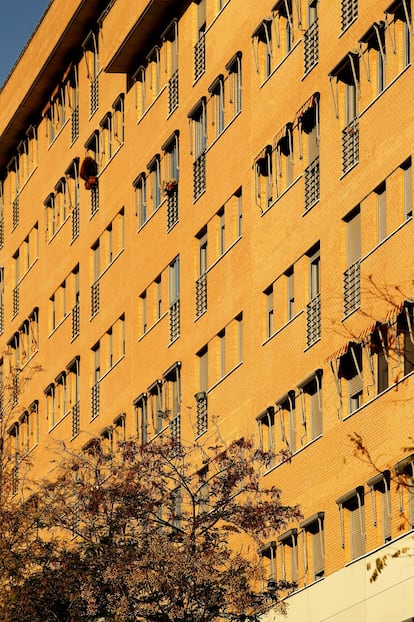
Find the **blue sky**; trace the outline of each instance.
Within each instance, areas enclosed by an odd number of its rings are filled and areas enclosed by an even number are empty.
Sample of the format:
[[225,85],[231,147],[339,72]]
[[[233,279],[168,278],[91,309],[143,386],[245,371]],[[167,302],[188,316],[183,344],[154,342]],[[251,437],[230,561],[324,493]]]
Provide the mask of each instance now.
[[3,84],[9,72],[49,3],[50,0],[0,0],[1,15],[0,24],[0,85]]

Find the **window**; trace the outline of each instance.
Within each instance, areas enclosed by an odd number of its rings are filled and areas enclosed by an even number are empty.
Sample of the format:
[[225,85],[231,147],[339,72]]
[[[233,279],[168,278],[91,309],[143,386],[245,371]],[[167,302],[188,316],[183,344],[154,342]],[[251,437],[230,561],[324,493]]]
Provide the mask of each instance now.
[[79,236],[80,230],[79,198],[79,161],[76,157],[65,171],[67,198],[67,206],[72,215],[72,242]]
[[212,111],[212,125],[215,126],[215,136],[218,137],[223,131],[225,126],[224,105],[225,101],[224,92],[224,78],[221,73],[213,82],[208,89],[211,97]]
[[266,312],[266,329],[265,333],[267,339],[272,336],[274,332],[274,297],[273,284],[267,288],[264,292],[265,298]]
[[412,217],[412,162],[410,157],[401,167],[403,175],[403,209],[404,217],[406,220]]
[[290,586],[291,591],[297,587],[298,575],[298,536],[296,528],[292,528],[283,534],[279,536],[281,563],[282,571],[281,575],[282,581],[286,581]]
[[136,209],[136,213],[138,217],[139,226],[141,226],[146,222],[147,218],[147,182],[146,178],[145,173],[141,173],[138,177],[134,182],[135,199]]
[[272,71],[273,65],[272,21],[269,19],[264,19],[259,25],[252,34],[252,39],[253,49],[257,73],[259,74],[261,82],[265,81],[270,75]]
[[353,21],[357,19],[358,15],[358,0],[341,0],[341,31],[343,31],[351,25]]
[[386,21],[386,27],[391,37],[391,43],[393,47],[393,52],[397,55],[398,61],[398,72],[404,69],[411,63],[411,36],[412,26],[411,3],[406,0],[393,2],[385,11]]
[[170,344],[180,336],[180,265],[179,256],[172,261],[169,267],[169,293],[170,315]]
[[208,428],[208,403],[207,392],[209,384],[208,367],[208,345],[203,348],[197,353],[198,367],[198,381],[199,391],[195,394],[196,404],[196,437],[197,437],[206,432]]
[[101,130],[100,131],[100,168],[104,167],[108,163],[112,156],[112,117],[111,113],[107,113],[103,119],[100,123]]
[[150,102],[154,101],[157,97],[160,91],[160,50],[158,46],[155,46],[151,51],[147,57],[147,67],[146,71],[148,79],[148,85],[150,97]]
[[[94,169],[94,176],[86,175],[85,187],[91,191],[91,216],[95,215],[99,208],[99,189],[95,170],[99,170],[98,164],[100,160],[99,151],[99,134],[96,130],[90,137],[85,144],[86,157],[81,166],[80,173],[81,179],[85,178],[82,170],[85,162],[88,161]],[[86,160],[86,158],[90,158],[91,160]]]
[[305,211],[311,208],[319,201],[320,191],[319,168],[319,93],[315,93],[301,108],[296,115],[298,126],[299,145],[300,157],[303,158],[306,164],[305,173],[305,194],[304,198],[305,206]]
[[66,367],[67,372],[66,376],[67,396],[69,411],[72,417],[72,437],[74,437],[80,432],[80,357],[78,355],[70,361]]
[[92,31],[87,37],[82,45],[84,50],[84,54],[87,76],[90,82],[90,117],[94,114],[98,108],[99,102],[99,85],[98,81],[99,69],[98,44],[98,33]]
[[262,584],[262,591],[267,591],[268,585],[276,581],[277,574],[276,573],[276,541],[271,541],[264,547],[260,551],[261,564]]
[[304,74],[307,74],[318,63],[319,57],[319,39],[318,14],[318,0],[309,0],[307,10],[308,27],[304,34]]
[[293,127],[291,123],[288,123],[275,138],[276,179],[276,192],[278,196],[284,192],[290,185],[293,181],[294,177],[294,164]]
[[369,352],[371,356],[370,363],[371,372],[376,370],[376,384],[377,394],[378,394],[385,390],[389,385],[389,336],[388,325],[377,322],[375,327],[370,336],[368,344]]
[[204,227],[197,236],[198,273],[198,277],[196,281],[196,317],[201,316],[207,309],[207,279],[208,259],[208,255],[207,251],[208,247],[207,234],[207,227]]
[[294,272],[294,267],[293,265],[285,272],[286,286],[286,290],[287,312],[287,321],[290,321],[294,317],[295,311],[295,303]]
[[114,448],[115,450],[119,449],[120,445],[126,441],[126,417],[125,413],[122,413],[116,417],[113,422],[113,436]]
[[400,485],[398,490],[399,496],[400,513],[404,519],[405,526],[409,529],[414,528],[414,453],[395,464],[394,468]]
[[262,450],[270,454],[269,461],[269,466],[273,466],[275,462],[275,446],[276,442],[275,435],[275,410],[273,406],[268,406],[256,419],[258,423],[260,446]]
[[161,204],[161,190],[160,167],[160,155],[156,154],[150,161],[147,165],[148,172],[149,192],[149,200],[153,213],[158,210]]
[[147,323],[147,291],[145,291],[140,295],[141,305],[141,334],[145,334],[147,331],[148,324]]
[[120,94],[115,101],[112,106],[112,126],[113,144],[114,152],[124,141],[124,95]]
[[179,171],[179,133],[177,129],[161,148],[164,154],[164,171],[163,190],[167,197],[167,231],[169,231],[178,223],[179,217],[178,191]]
[[54,392],[55,390],[53,382],[45,388],[44,392],[46,399],[46,417],[49,424],[49,428],[52,428],[55,424],[55,401]]
[[343,548],[347,550],[348,561],[354,560],[364,554],[365,550],[365,538],[364,491],[363,487],[359,487],[352,490],[336,500],[340,514],[341,542]]
[[181,410],[181,393],[180,378],[181,362],[176,362],[163,374],[164,386],[164,391],[165,409],[172,419],[178,416]]
[[135,98],[137,114],[139,120],[144,114],[146,110],[147,105],[146,98],[146,74],[144,66],[140,66],[136,72],[133,77],[135,88]]
[[43,111],[43,116],[46,120],[47,126],[46,134],[49,140],[49,145],[53,142],[60,131],[63,127],[66,121],[67,106],[66,101],[66,90],[64,85],[59,84],[56,88],[51,96],[49,101]]
[[347,267],[344,273],[344,316],[346,316],[360,307],[360,268],[361,246],[361,224],[360,207],[358,206],[353,210],[344,218],[346,229],[346,257]]
[[136,424],[137,435],[140,443],[145,444],[148,439],[148,420],[147,397],[147,393],[143,393],[135,399],[133,404],[134,404]]
[[163,385],[162,380],[156,380],[148,389],[148,413],[150,417],[151,429],[152,434],[157,434],[161,432],[164,427],[164,416],[165,414],[163,408]]
[[313,582],[324,576],[325,557],[324,536],[324,512],[319,512],[301,522],[304,550],[304,559],[306,578],[306,582]]
[[69,106],[72,112],[71,121],[71,137],[72,143],[78,138],[79,134],[79,96],[78,73],[78,65],[72,65],[68,71],[67,92],[68,96]]
[[178,106],[179,101],[178,78],[178,21],[175,19],[168,27],[162,36],[166,59],[166,70],[168,77],[168,114],[171,115]]
[[233,117],[242,111],[242,54],[239,50],[226,65],[226,69],[228,72],[228,99],[229,103],[232,107]]
[[206,101],[203,97],[190,112],[188,115],[192,128],[192,144],[193,166],[193,198],[195,202],[206,190],[206,171],[205,154],[207,141],[206,138]]
[[276,39],[277,46],[280,48],[282,57],[286,55],[291,50],[293,43],[294,30],[293,29],[293,21],[292,0],[278,0],[273,8],[273,16],[275,24]]
[[340,373],[341,377],[345,378],[347,382],[348,394],[348,414],[351,414],[362,406],[363,394],[362,356],[362,351],[361,344],[352,342],[348,344],[348,348],[346,353],[342,355],[340,363]]
[[280,421],[281,435],[281,441],[287,448],[290,454],[292,454],[296,452],[298,448],[298,432],[296,424],[296,405],[295,392],[291,390],[275,401],[278,408]]
[[391,541],[391,509],[390,486],[390,471],[384,471],[371,478],[367,483],[370,490],[371,501],[374,527],[379,527],[381,535],[378,545]]
[[199,508],[199,514],[201,515],[205,514],[209,512],[211,506],[210,499],[210,485],[209,470],[208,465],[198,472],[199,478],[198,498]]
[[196,81],[204,74],[206,61],[205,58],[205,43],[206,21],[206,0],[196,0],[195,4],[196,6],[196,42],[194,48],[194,81]]
[[361,57],[366,73],[367,81],[373,84],[372,98],[378,95],[384,90],[386,82],[385,70],[386,64],[385,29],[385,22],[375,22],[359,41],[361,48]]
[[302,445],[316,438],[322,434],[322,369],[319,369],[301,381],[298,385],[300,401],[302,427],[303,429],[303,435],[300,440]]
[[320,253],[319,244],[308,253],[309,261],[309,302],[306,307],[306,343],[308,347],[317,342],[321,337],[321,314],[320,291]]
[[[340,120],[343,126],[342,135],[342,173],[345,174],[359,162],[359,135],[358,112],[359,82],[359,58],[356,54],[352,52],[343,60],[337,66],[330,74],[332,93],[337,116]],[[334,89],[334,79],[336,79],[336,92]],[[339,102],[343,103],[340,110]]]
[[37,445],[39,432],[38,427],[39,422],[38,419],[38,401],[36,400],[30,404],[28,409],[23,412],[19,419],[19,426],[21,450],[22,457],[32,450]]
[[254,167],[255,169],[255,185],[256,203],[261,209],[263,211],[269,207],[273,201],[273,174],[272,153],[272,149],[270,145],[267,145],[255,159]]
[[386,237],[387,233],[386,203],[386,182],[383,182],[375,191],[377,198],[377,224],[378,242],[381,242]]

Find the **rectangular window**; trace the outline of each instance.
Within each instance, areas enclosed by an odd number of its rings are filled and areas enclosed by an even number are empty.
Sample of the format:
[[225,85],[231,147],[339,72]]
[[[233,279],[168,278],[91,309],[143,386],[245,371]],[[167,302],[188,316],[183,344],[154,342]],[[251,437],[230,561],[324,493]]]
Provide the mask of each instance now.
[[72,242],[79,236],[80,230],[79,198],[79,162],[78,158],[75,158],[68,167],[65,172],[67,199],[68,208],[72,215]]
[[149,191],[149,197],[151,208],[152,213],[158,210],[161,204],[161,188],[160,165],[160,158],[159,153],[151,159],[151,160],[147,165],[148,173]]
[[133,77],[135,88],[135,102],[137,113],[138,120],[144,115],[147,106],[146,95],[146,73],[145,69],[142,65],[136,72]]
[[265,452],[269,453],[269,466],[273,466],[275,462],[276,438],[275,410],[273,406],[269,406],[266,410],[261,413],[256,419],[258,423],[260,447]]
[[262,211],[266,210],[274,200],[273,195],[273,173],[272,150],[271,146],[269,144],[255,159],[254,165],[255,175],[255,187],[256,203]]
[[98,38],[98,33],[91,31],[82,45],[83,49],[87,75],[90,83],[90,117],[94,114],[98,108],[99,104],[99,85],[98,81],[99,71]]
[[146,178],[145,173],[141,173],[138,178],[134,182],[135,199],[136,209],[136,213],[138,217],[139,226],[141,226],[146,222],[147,218],[147,182]]
[[212,123],[215,127],[215,136],[218,137],[224,129],[225,125],[224,107],[225,103],[224,90],[224,78],[221,73],[213,82],[208,89],[210,96],[212,107]]
[[299,574],[298,567],[298,537],[296,528],[292,528],[285,533],[279,536],[281,564],[281,575],[282,581],[286,581],[289,585],[290,592],[296,588]]
[[227,64],[225,68],[228,72],[228,99],[229,103],[232,107],[233,117],[242,111],[242,52],[237,52]]
[[410,157],[401,167],[403,175],[403,209],[404,217],[406,220],[412,216],[412,162]]
[[164,385],[164,393],[165,409],[172,420],[175,417],[180,414],[181,406],[181,392],[180,377],[181,363],[176,361],[163,375]]
[[265,299],[266,311],[265,309],[266,317],[266,329],[265,333],[267,338],[271,337],[274,332],[274,297],[273,284],[264,291]]
[[170,316],[170,343],[174,341],[180,336],[180,264],[179,257],[176,257],[169,267],[169,294]]
[[276,191],[278,196],[284,192],[291,184],[294,178],[294,155],[293,132],[293,126],[289,122],[278,135],[275,140],[276,179]]
[[205,55],[205,43],[206,21],[206,0],[196,0],[196,42],[194,48],[194,80],[196,81],[204,74],[206,62]]
[[272,19],[264,19],[252,33],[252,39],[253,49],[257,73],[259,74],[261,82],[265,81],[269,77],[272,72],[273,66],[273,53],[272,30]]
[[293,21],[292,0],[278,0],[272,9],[276,35],[276,43],[281,52],[282,57],[286,55],[291,49],[293,45],[294,34]]
[[362,556],[365,552],[365,521],[364,490],[362,486],[347,493],[336,500],[340,514],[341,540],[342,546],[347,552],[348,562]]
[[294,275],[294,266],[292,266],[285,272],[286,286],[286,290],[287,312],[287,321],[289,321],[294,317],[295,313],[295,298]]
[[308,253],[309,261],[309,302],[306,307],[306,342],[308,347],[317,342],[321,337],[321,313],[320,290],[320,253],[319,244]]
[[134,403],[136,426],[137,435],[140,443],[145,444],[148,439],[148,420],[147,397],[147,393],[143,393],[135,399]]
[[276,541],[271,541],[264,547],[260,551],[261,568],[262,582],[262,591],[265,592],[269,590],[270,585],[274,585],[276,581],[277,577],[276,568]]
[[206,191],[206,161],[205,154],[207,142],[206,123],[206,101],[203,97],[202,100],[192,109],[188,115],[191,122],[192,138],[193,172],[193,197],[195,201]]
[[209,384],[208,365],[208,345],[203,348],[197,353],[198,365],[198,383],[199,391],[195,394],[196,404],[196,437],[206,432],[208,428],[208,401],[207,392]]
[[[342,132],[342,173],[345,174],[359,162],[359,134],[358,111],[359,81],[359,57],[355,52],[350,53],[335,68],[330,75],[332,93],[337,116],[341,121],[343,129]],[[336,85],[336,90],[335,92],[334,81]]]
[[386,193],[386,182],[383,182],[375,191],[377,198],[377,222],[378,242],[380,242],[385,238],[387,234]]
[[373,87],[372,98],[378,95],[384,90],[386,83],[386,78],[385,74],[386,62],[385,26],[385,22],[375,22],[359,41],[361,48],[361,57],[365,70],[368,82],[372,83]]
[[384,471],[374,476],[367,482],[370,492],[373,520],[374,527],[379,527],[381,535],[378,545],[381,545],[391,540],[391,509],[390,486],[390,471]]
[[156,380],[148,389],[148,414],[150,418],[152,435],[160,433],[167,423],[164,423],[165,415],[163,408],[163,385],[162,380]]
[[344,273],[344,316],[346,316],[360,307],[360,268],[361,246],[361,224],[360,207],[358,206],[348,214],[344,219],[346,230],[346,257],[347,267]]
[[298,433],[296,417],[296,401],[295,392],[291,390],[276,401],[277,404],[280,422],[281,438],[282,443],[291,455],[296,452],[298,448]]
[[155,46],[151,51],[147,57],[147,68],[146,72],[148,77],[148,85],[150,97],[150,102],[154,101],[157,97],[160,91],[160,50],[158,46]]
[[107,113],[103,119],[100,123],[100,157],[100,168],[102,168],[108,163],[112,156],[112,117],[111,113]]
[[306,578],[306,583],[316,581],[324,576],[325,557],[324,536],[324,512],[318,512],[318,513],[302,521],[300,525],[302,529],[304,552],[304,559]]
[[298,384],[301,412],[302,427],[303,433],[301,440],[301,444],[303,445],[318,437],[322,434],[322,369],[318,369],[313,373]]
[[178,22],[175,18],[163,34],[162,38],[165,55],[166,72],[168,77],[168,115],[172,114],[178,106],[179,101],[178,78]]
[[404,458],[394,465],[394,469],[398,480],[399,487],[398,491],[399,495],[399,499],[400,513],[404,520],[404,525],[406,529],[412,529],[414,526],[414,453]]

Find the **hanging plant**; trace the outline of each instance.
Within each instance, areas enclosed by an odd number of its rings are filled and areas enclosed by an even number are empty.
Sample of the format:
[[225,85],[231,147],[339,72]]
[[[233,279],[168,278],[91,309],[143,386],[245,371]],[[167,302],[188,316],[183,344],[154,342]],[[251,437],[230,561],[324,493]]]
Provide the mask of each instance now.
[[81,165],[79,174],[81,179],[85,181],[85,189],[89,190],[94,187],[97,183],[98,166],[96,161],[92,157],[88,156],[84,158],[84,159]]
[[168,196],[172,194],[177,188],[178,184],[178,180],[176,179],[170,179],[168,180],[164,180],[162,185],[163,191],[164,194]]

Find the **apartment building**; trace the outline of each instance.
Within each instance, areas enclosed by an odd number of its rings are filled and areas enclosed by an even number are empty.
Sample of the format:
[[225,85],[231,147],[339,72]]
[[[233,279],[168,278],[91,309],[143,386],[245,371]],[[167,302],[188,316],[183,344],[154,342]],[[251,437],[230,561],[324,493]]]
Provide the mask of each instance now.
[[[110,448],[131,435],[145,441],[164,433],[184,442],[220,434],[224,440],[247,434],[278,454],[265,475],[266,482],[282,488],[285,503],[300,504],[304,518],[258,552],[263,566],[263,590],[275,578],[295,581],[298,589],[278,596],[289,603],[288,620],[406,622],[414,619],[414,568],[409,554],[390,560],[376,582],[369,581],[376,559],[414,545],[414,455],[412,450],[414,345],[414,300],[412,235],[413,77],[413,9],[411,0],[256,0],[135,0],[53,0],[0,91],[0,204],[1,364],[8,424],[8,441],[16,466],[16,492],[21,458],[29,453],[38,473],[48,472],[50,452],[61,439],[78,449],[97,437]],[[360,435],[371,452],[373,463],[356,456],[350,436]]]

